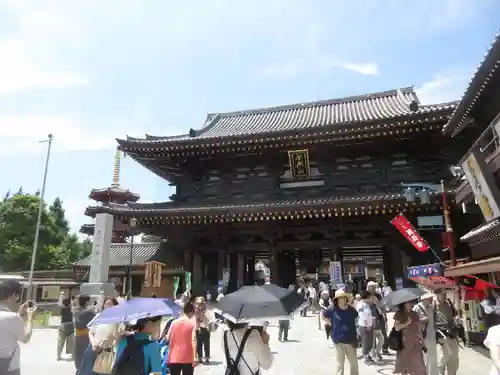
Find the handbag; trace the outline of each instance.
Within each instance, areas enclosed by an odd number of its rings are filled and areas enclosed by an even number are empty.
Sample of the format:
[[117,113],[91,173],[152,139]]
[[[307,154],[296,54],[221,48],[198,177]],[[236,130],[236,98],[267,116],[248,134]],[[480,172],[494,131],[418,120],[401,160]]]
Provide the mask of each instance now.
[[210,322],[208,325],[208,329],[210,333],[217,331],[218,327],[218,324],[215,322]]
[[393,327],[388,337],[388,345],[390,349],[395,351],[399,351],[403,349],[403,341],[402,332],[397,330]]
[[97,355],[93,367],[93,372],[99,374],[111,374],[114,362],[115,357],[114,353],[112,349],[102,349]]

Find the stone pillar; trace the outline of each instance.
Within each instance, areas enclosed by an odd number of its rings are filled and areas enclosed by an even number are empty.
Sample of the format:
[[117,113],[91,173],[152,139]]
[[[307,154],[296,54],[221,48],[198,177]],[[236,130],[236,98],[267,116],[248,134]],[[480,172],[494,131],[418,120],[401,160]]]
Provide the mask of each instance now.
[[281,276],[279,271],[278,256],[278,249],[274,247],[272,247],[270,251],[270,255],[269,259],[270,261],[271,281],[272,283],[278,285],[286,287],[282,284]]
[[194,252],[193,256],[192,275],[191,274],[192,282],[192,289],[194,295],[203,295],[203,271],[202,258],[200,254]]
[[111,244],[111,239],[113,231],[113,216],[106,213],[96,214],[95,226],[92,250],[92,255],[89,279],[89,283],[82,284],[80,290],[80,294],[88,294],[94,299],[99,299],[102,294],[109,296],[115,296],[115,291],[114,284],[109,283],[109,252]]
[[242,254],[238,254],[237,257],[237,287],[240,288],[244,285],[244,266],[245,268],[244,255]]
[[218,256],[217,269],[218,280],[223,280],[223,272],[226,265],[226,255],[223,251],[219,250],[218,252]]

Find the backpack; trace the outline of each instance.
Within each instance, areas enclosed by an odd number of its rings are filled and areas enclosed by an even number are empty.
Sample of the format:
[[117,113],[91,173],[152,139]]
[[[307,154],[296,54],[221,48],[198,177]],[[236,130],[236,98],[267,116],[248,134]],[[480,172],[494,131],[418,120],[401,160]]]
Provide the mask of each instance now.
[[145,361],[144,356],[144,346],[154,342],[150,340],[137,340],[134,335],[126,337],[127,345],[118,359],[115,363],[112,370],[111,375],[148,375],[150,371],[145,372],[144,365]]
[[251,330],[247,330],[244,335],[238,349],[237,355],[235,359],[231,358],[228,345],[228,329],[224,333],[224,347],[227,366],[225,371],[225,375],[240,375],[240,372],[238,366],[240,359],[241,361],[243,351],[247,340],[250,335]]
[[17,350],[17,345],[16,347],[10,356],[6,358],[0,358],[0,375],[8,374],[9,372],[9,368],[12,361],[14,355]]
[[403,349],[403,343],[402,332],[398,331],[394,328],[393,327],[388,337],[388,346],[391,350],[395,351],[399,351]]

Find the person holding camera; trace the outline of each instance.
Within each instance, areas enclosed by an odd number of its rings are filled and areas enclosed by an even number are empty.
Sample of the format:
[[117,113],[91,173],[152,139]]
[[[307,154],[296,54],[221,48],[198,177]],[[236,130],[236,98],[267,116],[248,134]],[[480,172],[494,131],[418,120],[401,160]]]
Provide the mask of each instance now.
[[257,374],[260,369],[267,370],[271,367],[274,359],[273,355],[269,346],[269,335],[264,327],[250,326],[246,323],[235,323],[227,321],[228,330],[225,331],[223,337],[223,349],[225,353],[227,366],[226,374],[253,375]]
[[20,284],[17,280],[2,280],[0,283],[0,329],[1,333],[0,338],[0,374],[13,375],[20,375],[20,351],[19,342],[27,343],[31,340],[33,315],[36,309],[36,307],[33,301],[28,301],[20,306],[16,313],[14,311],[22,292],[22,288]]

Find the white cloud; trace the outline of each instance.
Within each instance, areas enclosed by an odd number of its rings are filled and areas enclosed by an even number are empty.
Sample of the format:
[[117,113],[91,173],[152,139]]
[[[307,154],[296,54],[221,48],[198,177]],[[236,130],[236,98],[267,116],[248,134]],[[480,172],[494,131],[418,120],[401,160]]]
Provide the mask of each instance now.
[[39,65],[33,57],[29,55],[28,50],[22,39],[13,38],[0,45],[0,95],[6,95],[13,94],[24,91],[28,91],[36,89],[63,89],[85,85],[89,82],[86,76],[73,72],[45,69]]
[[371,63],[355,63],[343,62],[339,62],[338,66],[351,71],[356,72],[363,75],[378,75],[379,71],[377,64]]
[[364,62],[341,59],[332,55],[331,48],[325,50],[324,46],[323,35],[318,25],[314,24],[308,27],[302,38],[301,42],[299,41],[296,55],[288,60],[280,63],[273,63],[266,66],[262,71],[264,76],[271,77],[291,78],[302,74],[306,74],[310,72],[327,71],[334,69],[341,69],[351,71],[363,75],[379,75],[378,65],[372,62]]
[[374,63],[364,63],[344,61],[333,59],[326,58],[321,62],[320,61],[319,66],[323,66],[325,68],[339,68],[347,70],[363,75],[378,75],[379,73],[378,65]]
[[331,58],[323,57],[318,57],[314,58],[301,60],[292,60],[279,64],[270,64],[263,69],[263,74],[268,77],[292,78],[301,74],[305,74],[309,72],[327,71],[333,69],[342,69],[354,72],[363,75],[378,75],[379,73],[378,65],[374,63],[367,63],[343,61]]
[[470,77],[466,74],[454,74],[450,75],[438,74],[432,80],[425,82],[419,87],[415,89],[416,92],[420,100],[423,104],[429,104],[447,102],[456,100],[460,100],[467,86]]
[[[47,139],[49,133],[54,135],[53,148],[55,152],[82,151],[97,151],[116,147],[116,137],[124,137],[126,133],[126,126],[122,126],[119,134],[113,133],[113,131],[99,130],[99,135],[95,136],[94,132],[90,129],[96,129],[95,123],[92,127],[87,126],[83,123],[69,117],[45,115],[4,115],[0,114],[0,154],[6,155],[10,154],[32,152],[39,152],[46,149],[46,145],[39,142]],[[111,128],[117,129],[118,125]]]
[[64,19],[55,14],[49,12],[41,11],[37,11],[33,12],[20,13],[18,24],[23,28],[48,28],[55,27],[68,26]]

